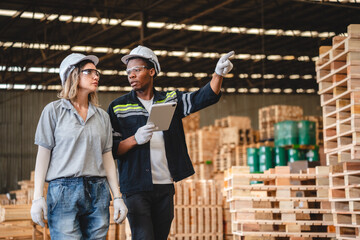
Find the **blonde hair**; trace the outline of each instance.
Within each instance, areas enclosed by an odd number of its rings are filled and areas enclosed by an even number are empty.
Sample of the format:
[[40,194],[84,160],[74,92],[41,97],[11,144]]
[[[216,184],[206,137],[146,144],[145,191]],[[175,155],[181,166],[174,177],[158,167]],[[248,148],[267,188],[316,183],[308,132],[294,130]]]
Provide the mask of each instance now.
[[[70,74],[66,80],[64,86],[62,86],[62,90],[58,93],[58,97],[64,99],[70,100],[71,101],[75,101],[77,97],[78,93],[78,88],[80,77],[80,68],[81,67],[77,66],[75,68]],[[88,95],[88,101],[93,105],[97,107],[99,107],[97,92],[93,92]],[[93,63],[90,61],[89,61],[89,62]]]

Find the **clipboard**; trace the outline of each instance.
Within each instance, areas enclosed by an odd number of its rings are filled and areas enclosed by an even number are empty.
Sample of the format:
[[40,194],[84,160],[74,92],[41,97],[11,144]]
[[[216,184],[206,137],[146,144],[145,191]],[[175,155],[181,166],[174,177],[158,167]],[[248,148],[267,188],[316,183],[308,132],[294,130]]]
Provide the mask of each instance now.
[[169,127],[177,104],[176,102],[167,102],[169,103],[164,103],[156,104],[152,105],[148,120],[148,124],[150,122],[154,123],[156,127],[158,127],[159,128],[155,131],[164,131],[168,130]]

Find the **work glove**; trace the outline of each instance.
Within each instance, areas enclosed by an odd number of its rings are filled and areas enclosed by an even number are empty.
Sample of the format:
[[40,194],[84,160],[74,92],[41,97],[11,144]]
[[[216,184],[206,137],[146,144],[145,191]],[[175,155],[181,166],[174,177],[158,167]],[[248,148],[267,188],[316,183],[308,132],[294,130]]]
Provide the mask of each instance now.
[[147,123],[147,124],[139,128],[135,134],[135,139],[138,145],[141,145],[146,143],[152,138],[153,132],[156,128],[154,124],[152,123]]
[[233,66],[229,59],[233,54],[234,56],[234,51],[231,51],[220,58],[217,64],[215,69],[215,73],[221,76],[225,76],[227,74],[232,70]]
[[43,219],[47,220],[47,205],[45,201],[44,197],[42,197],[38,199],[32,201],[31,211],[31,215],[33,222],[43,227],[45,227],[45,225]]
[[114,221],[118,224],[122,223],[125,220],[128,210],[122,198],[117,198],[113,200],[114,214]]

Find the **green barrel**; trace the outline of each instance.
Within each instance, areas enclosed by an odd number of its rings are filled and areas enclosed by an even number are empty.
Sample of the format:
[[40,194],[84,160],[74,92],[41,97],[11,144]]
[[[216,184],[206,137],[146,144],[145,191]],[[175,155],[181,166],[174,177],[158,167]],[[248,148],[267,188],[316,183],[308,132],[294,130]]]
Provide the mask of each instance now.
[[273,160],[273,151],[272,147],[265,146],[261,146],[259,149],[259,170],[260,172],[264,172],[264,171],[274,167]]
[[285,148],[281,147],[276,147],[274,148],[275,156],[275,166],[287,166],[287,163],[286,152]]
[[298,122],[299,140],[299,144],[302,145],[315,145],[316,143],[316,123],[311,121],[303,120]]
[[319,154],[318,150],[308,150],[306,153],[306,159],[310,162],[319,161]]
[[259,149],[257,148],[247,148],[247,164],[250,168],[250,173],[260,172],[259,171]]
[[301,160],[305,160],[305,157],[302,150],[298,149],[295,149],[292,148],[288,149],[288,162],[293,162]]
[[292,121],[288,120],[290,121],[285,121],[279,122],[274,125],[275,146],[293,145],[298,144],[298,122],[296,121]]

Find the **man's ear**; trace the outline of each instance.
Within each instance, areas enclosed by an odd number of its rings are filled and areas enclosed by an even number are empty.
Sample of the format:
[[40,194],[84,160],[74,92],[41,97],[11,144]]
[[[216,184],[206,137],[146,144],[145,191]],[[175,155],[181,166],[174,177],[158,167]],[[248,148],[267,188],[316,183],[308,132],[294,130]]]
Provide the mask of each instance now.
[[152,68],[148,71],[150,71],[150,75],[153,77],[154,77],[156,72],[154,68]]

